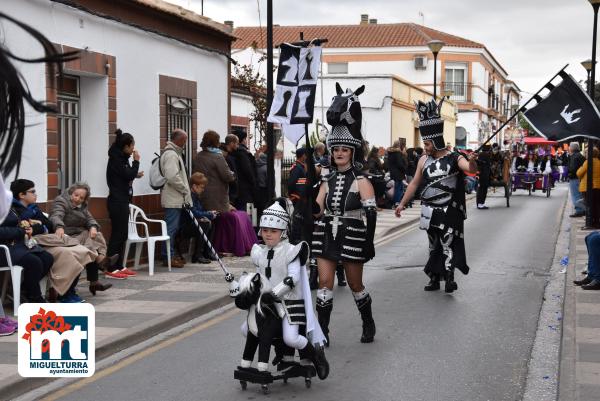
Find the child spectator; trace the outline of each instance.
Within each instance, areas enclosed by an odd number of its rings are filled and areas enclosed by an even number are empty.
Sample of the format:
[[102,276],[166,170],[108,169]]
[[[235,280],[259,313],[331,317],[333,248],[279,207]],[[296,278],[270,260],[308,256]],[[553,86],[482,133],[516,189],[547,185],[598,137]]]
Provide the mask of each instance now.
[[[210,238],[210,234],[212,230],[212,222],[218,214],[216,210],[206,211],[200,200],[200,196],[205,190],[208,180],[204,174],[197,172],[191,175],[189,182],[192,194],[191,194],[193,203],[192,207],[192,211],[206,236]],[[208,264],[214,258],[207,243],[206,243],[186,211],[182,217],[182,227],[179,233],[177,241],[177,252],[181,255],[181,248],[182,238],[195,238],[195,248],[190,262],[195,263]]]

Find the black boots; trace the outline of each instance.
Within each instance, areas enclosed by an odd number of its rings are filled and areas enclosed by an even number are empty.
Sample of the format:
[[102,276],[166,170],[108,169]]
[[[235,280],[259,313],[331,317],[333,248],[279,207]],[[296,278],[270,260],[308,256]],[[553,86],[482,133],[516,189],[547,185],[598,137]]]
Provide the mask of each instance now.
[[318,377],[322,380],[327,379],[329,372],[329,364],[325,357],[324,351],[321,346],[314,347],[309,341],[307,346],[302,350],[309,359],[310,359],[314,366]]
[[430,282],[424,287],[424,291],[435,291],[440,289],[440,282],[439,277],[435,276],[433,276],[432,278],[431,276]]
[[346,281],[344,269],[342,265],[340,264],[339,263],[336,267],[336,273],[338,284],[338,286],[342,287],[347,285],[347,281]]
[[361,299],[355,301],[363,322],[362,329],[362,335],[360,341],[363,343],[369,343],[373,342],[376,331],[375,323],[372,316],[372,302],[371,298],[368,293],[367,296]]
[[445,288],[445,292],[447,293],[451,293],[454,291],[458,289],[457,283],[454,280],[454,271],[451,270],[446,273]]
[[330,318],[332,310],[333,304],[331,299],[327,301],[323,301],[317,297],[316,305],[316,309],[318,317],[318,321],[321,328],[326,339],[326,346],[328,347],[330,343],[329,334],[329,328]]

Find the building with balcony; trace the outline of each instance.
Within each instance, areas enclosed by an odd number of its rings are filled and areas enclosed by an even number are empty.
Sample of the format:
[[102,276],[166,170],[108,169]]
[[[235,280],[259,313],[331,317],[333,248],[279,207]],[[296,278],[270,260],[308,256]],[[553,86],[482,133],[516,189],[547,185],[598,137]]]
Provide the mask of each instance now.
[[[448,97],[455,104],[456,120],[456,133],[453,145],[475,148],[506,121],[511,111],[518,107],[520,96],[518,85],[508,79],[508,72],[491,53],[484,44],[413,23],[379,24],[376,19],[369,19],[368,15],[362,15],[360,23],[353,25],[274,26],[274,44],[297,41],[301,31],[306,39],[328,38],[323,50],[322,82],[331,81],[330,86],[337,79],[363,77],[369,91],[368,78],[379,75],[396,76],[402,81],[431,93],[433,89],[433,56],[426,43],[432,40],[442,40],[445,44],[437,58],[437,93]],[[239,27],[233,30],[237,39],[232,46],[232,57],[244,64],[252,63],[265,53],[266,31],[258,27]],[[392,141],[400,137],[413,138],[413,133],[395,130],[385,142]],[[380,104],[385,104],[388,93],[380,92]],[[317,88],[316,110],[320,109],[320,88]],[[266,64],[255,64],[262,73],[266,74]],[[509,131],[499,134],[498,141],[502,141]],[[328,106],[329,98],[325,97],[324,108]],[[393,103],[400,99],[387,99]],[[314,118],[320,118],[317,110]]]

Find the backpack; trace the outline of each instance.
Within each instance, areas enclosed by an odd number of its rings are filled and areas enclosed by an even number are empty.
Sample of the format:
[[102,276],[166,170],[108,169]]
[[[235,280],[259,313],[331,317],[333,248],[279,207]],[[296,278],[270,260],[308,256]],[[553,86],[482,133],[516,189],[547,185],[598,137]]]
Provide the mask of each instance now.
[[161,156],[167,151],[175,151],[172,149],[167,149],[161,154],[154,153],[157,157],[154,158],[151,163],[151,167],[149,171],[149,183],[151,188],[155,190],[161,190],[164,186],[168,180],[164,176],[161,165]]

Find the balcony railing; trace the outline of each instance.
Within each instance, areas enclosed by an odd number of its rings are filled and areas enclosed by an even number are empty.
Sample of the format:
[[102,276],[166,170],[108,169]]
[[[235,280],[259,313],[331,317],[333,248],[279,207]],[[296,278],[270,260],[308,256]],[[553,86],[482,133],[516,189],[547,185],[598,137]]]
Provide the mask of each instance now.
[[449,99],[456,102],[467,102],[471,100],[471,92],[472,84],[464,82],[442,82],[441,93],[449,96]]

